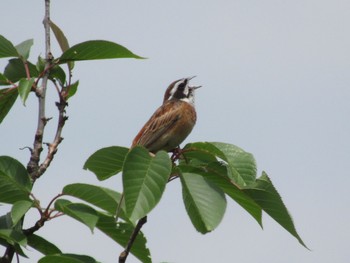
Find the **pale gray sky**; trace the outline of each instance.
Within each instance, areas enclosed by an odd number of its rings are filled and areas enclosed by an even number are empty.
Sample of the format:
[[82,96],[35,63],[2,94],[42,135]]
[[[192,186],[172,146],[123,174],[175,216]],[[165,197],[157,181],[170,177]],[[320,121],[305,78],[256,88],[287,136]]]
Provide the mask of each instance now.
[[[128,146],[143,124],[160,104],[167,85],[174,80],[185,76],[198,75],[192,83],[202,85],[196,96],[198,123],[187,141],[219,141],[233,143],[254,154],[260,174],[263,169],[268,173],[292,215],[299,233],[312,251],[308,251],[267,215],[263,216],[264,230],[240,207],[230,201],[223,222],[215,231],[204,236],[196,232],[186,214],[182,200],[179,182],[169,184],[161,202],[151,213],[144,229],[154,262],[189,262],[194,263],[227,262],[253,263],[258,262],[280,263],[309,262],[314,263],[349,262],[350,217],[348,187],[350,183],[350,102],[350,2],[345,0],[273,1],[243,0],[191,1],[96,1],[88,0],[52,2],[52,20],[63,29],[71,45],[91,39],[107,39],[123,45],[148,60],[113,60],[76,63],[74,78],[80,80],[79,92],[71,101],[67,111],[69,118],[64,130],[64,140],[49,171],[35,184],[34,193],[45,204],[67,184],[76,182],[99,183],[92,173],[82,170],[85,160],[96,150],[106,146],[117,145]],[[37,233],[56,243],[65,252],[91,255],[101,262],[115,262],[122,248],[97,230],[92,236],[89,229],[65,216],[49,222]],[[34,61],[39,54],[44,54],[42,22],[44,1],[1,0],[0,33],[16,44],[32,37],[35,41],[31,56]],[[32,95],[24,108],[19,101],[0,127],[0,155],[10,155],[27,164],[29,153],[18,149],[32,144],[36,117],[36,99]],[[100,184],[120,190],[120,180],[114,178]],[[54,120],[48,126],[46,141],[52,139]],[[20,262],[33,262],[42,256],[34,252],[26,251],[33,259]],[[60,54],[59,47],[54,43],[52,52],[57,58]],[[55,107],[49,107],[48,117],[56,117]],[[29,224],[33,225],[37,215],[35,210]],[[48,94],[52,99],[56,92],[51,89]],[[0,60],[1,70],[6,64],[6,60]],[[8,211],[1,206],[0,213]],[[128,262],[138,262],[133,257]]]

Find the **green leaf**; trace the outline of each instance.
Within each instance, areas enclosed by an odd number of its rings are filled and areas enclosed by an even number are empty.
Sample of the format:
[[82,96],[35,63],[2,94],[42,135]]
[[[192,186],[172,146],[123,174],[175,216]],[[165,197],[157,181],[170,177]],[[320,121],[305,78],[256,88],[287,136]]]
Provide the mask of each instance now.
[[27,172],[25,167],[19,162],[11,157],[5,156],[0,156],[0,202],[9,203],[13,204],[15,202],[23,200],[30,201],[29,195],[32,187],[29,176]]
[[12,107],[16,100],[18,96],[18,92],[17,89],[10,89],[6,88],[8,89],[0,89],[0,123],[2,122]]
[[0,74],[0,85],[10,85],[10,84],[7,78],[1,73]]
[[190,172],[185,171],[184,167],[181,168],[180,176],[182,187],[183,198],[186,210],[196,230],[203,234],[204,234],[213,230],[219,225],[224,215],[226,208],[226,201],[225,196],[222,190],[199,174],[194,171]]
[[223,155],[219,157],[227,162],[231,170],[233,178],[238,184],[242,186],[249,185],[255,182],[256,176],[256,163],[253,155],[249,153],[234,145],[225,143],[215,142],[211,142],[211,144],[218,148],[223,154]]
[[195,167],[204,167],[209,163],[218,161],[216,155],[221,154],[219,150],[215,147],[208,143],[204,142],[198,142],[196,143],[192,143],[186,144],[183,150],[183,156],[184,158],[180,160],[179,164],[182,165],[189,165]]
[[29,39],[29,40],[24,41],[16,46],[17,53],[24,59],[22,60],[27,60],[29,56],[31,47],[33,44],[33,39]]
[[[61,83],[60,84],[64,85],[66,81],[66,74],[65,72],[59,65],[55,65],[54,67],[50,69],[49,74],[49,79],[52,80],[57,80]],[[38,72],[43,72],[45,69],[45,59],[39,56],[36,64],[36,68]]]
[[13,225],[11,215],[11,213],[7,213],[7,214],[0,216],[0,245],[6,246],[7,248],[8,244],[10,244],[14,246],[15,252],[24,257],[27,257],[22,250],[20,245],[26,246],[25,245],[27,244],[27,240],[25,236],[22,232],[22,225],[20,221],[17,225]]
[[54,22],[50,20],[49,24],[52,30],[59,45],[62,51],[63,52],[64,52],[69,48],[69,44],[67,39],[63,32]]
[[[51,21],[50,22],[50,26],[60,47],[62,51],[63,52],[64,52],[69,49],[69,44],[67,39],[63,32],[56,24]],[[69,71],[71,71],[74,67],[74,62],[69,62],[68,65]]]
[[226,166],[218,162],[214,162],[209,164],[206,168],[206,172],[202,172],[201,175],[221,189],[236,202],[250,214],[251,214],[256,221],[262,226],[262,210],[260,206],[256,204],[256,202],[248,195],[237,185],[227,175],[228,171]]
[[68,195],[78,198],[96,206],[108,212],[112,215],[115,215],[119,202],[121,198],[121,194],[117,192],[110,189],[93,185],[78,183],[74,184],[71,184],[64,187],[62,193]]
[[66,76],[65,72],[60,66],[56,65],[50,71],[49,78],[52,80],[57,80],[62,84],[60,85],[64,85],[66,81]]
[[13,224],[12,220],[11,213],[7,213],[5,214],[0,216],[0,229],[11,229],[13,228]]
[[34,78],[28,79],[23,78],[19,81],[18,88],[18,92],[22,101],[24,106],[30,92],[33,84],[34,84],[35,79]]
[[77,81],[75,82],[68,87],[67,86],[68,92],[67,100],[71,97],[75,95],[76,94],[79,83],[79,81]]
[[195,158],[198,156],[200,159],[202,156],[210,161],[213,159],[209,156],[216,156],[224,160],[224,156],[222,152],[215,146],[212,143],[208,142],[196,142],[194,143],[190,143],[185,145],[184,150],[187,150],[185,151],[184,152],[185,156],[191,158],[191,157]]
[[[29,258],[26,255],[23,251],[21,247],[18,243],[14,243],[13,245],[15,252],[16,253],[21,256],[27,258]],[[4,239],[0,237],[0,245],[5,246],[3,247],[8,247],[9,243]]]
[[97,151],[88,158],[84,165],[83,169],[89,170],[95,174],[100,181],[105,180],[114,175],[120,172],[122,169],[125,157],[129,150],[128,148],[116,146],[111,147],[103,148]]
[[273,185],[271,181],[265,172],[263,172],[262,176],[256,180],[255,184],[250,186],[249,188],[244,189],[244,193],[245,192],[254,199],[255,202],[261,206],[264,211],[268,214],[277,222],[291,234],[306,248],[307,247],[298,234],[296,230],[292,219],[279,194]]
[[16,49],[12,43],[4,37],[1,34],[0,37],[0,58],[9,57],[18,57],[18,54]]
[[20,200],[22,201],[15,202],[12,207],[11,212],[11,216],[13,224],[14,225],[16,225],[26,213],[32,206],[33,205],[33,201]]
[[45,255],[57,254],[62,253],[60,249],[55,245],[43,238],[37,235],[33,234],[27,237],[28,245],[38,251]]
[[[4,76],[12,82],[14,83],[18,81],[23,78],[27,78],[27,77],[23,61],[22,60],[17,58],[18,59],[11,59],[7,65],[4,72]],[[28,61],[27,64],[28,64],[29,72],[31,77],[38,77],[39,74],[35,65],[34,65]]]
[[59,63],[65,63],[71,61],[91,60],[102,59],[128,58],[135,58],[139,59],[143,58],[134,54],[126,48],[118,44],[109,41],[101,40],[94,40],[90,41],[87,41],[76,45],[72,47],[65,51],[59,59]]
[[6,240],[6,242],[12,245],[17,244],[21,244],[19,245],[25,246],[27,245],[27,241],[26,236],[22,233],[16,230],[12,229],[0,229],[0,238],[2,238]]
[[39,56],[38,55],[38,59],[36,64],[36,68],[38,72],[43,72],[45,69],[45,59]]
[[91,207],[87,205],[79,203],[73,203],[67,200],[63,199],[60,199],[55,202],[55,209],[62,212],[67,215],[81,222],[90,228],[90,229],[93,233],[94,226],[95,227],[98,220],[98,216],[96,211]]
[[[115,217],[109,216],[99,213],[99,220],[96,227],[112,239],[123,247],[127,247],[126,246],[134,230],[134,225],[126,223],[116,222]],[[139,232],[135,240],[130,252],[143,263],[151,263],[150,251],[146,246],[147,241],[142,232]]]
[[37,262],[40,263],[57,263],[55,262],[64,263],[99,263],[95,259],[89,256],[84,255],[68,254],[58,254],[56,255],[49,255],[42,258]]
[[135,222],[146,215],[155,207],[161,198],[170,175],[172,167],[171,161],[167,153],[163,151],[159,151],[153,158],[145,148],[139,146],[131,149],[126,157],[123,169],[123,186],[125,197],[125,202],[126,212],[132,222]]
[[[189,151],[190,154],[197,156],[196,158],[200,157],[199,153],[209,155],[213,155],[226,162],[228,165],[230,173],[227,175],[232,179],[241,186],[245,186],[251,184],[255,182],[256,174],[256,164],[253,155],[249,153],[234,145],[225,143],[213,142],[206,142],[204,143],[201,142],[197,143],[193,143],[186,145],[184,149]],[[185,156],[188,156],[186,152]]]
[[25,236],[22,231],[22,222],[19,222],[15,225],[13,225],[11,215],[11,213],[8,213],[0,217],[0,244],[7,247],[10,243],[14,248],[15,252],[24,257],[27,257],[22,250],[20,245],[26,246],[27,242],[27,240]]

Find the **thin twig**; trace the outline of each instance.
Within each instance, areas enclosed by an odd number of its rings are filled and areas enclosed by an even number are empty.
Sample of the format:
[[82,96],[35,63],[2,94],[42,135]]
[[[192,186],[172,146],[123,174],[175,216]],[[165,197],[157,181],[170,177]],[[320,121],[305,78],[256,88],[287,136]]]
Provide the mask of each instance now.
[[179,178],[180,175],[178,174],[173,174],[175,175],[171,175],[168,180],[168,184],[169,183],[178,178]]
[[138,222],[132,234],[124,251],[120,254],[119,259],[119,263],[125,263],[133,244],[142,227],[147,221],[147,216],[146,216],[142,218],[138,221]]
[[16,84],[8,82],[8,83],[12,85],[14,87],[7,88],[7,90],[2,93],[4,95],[11,92],[13,90],[18,88],[18,86]]
[[51,211],[50,216],[50,220],[61,216],[65,215],[65,214],[61,212],[57,212],[56,214],[52,215],[51,216],[52,212]]
[[[41,211],[39,208],[40,214],[40,218],[35,224],[33,227],[26,229],[23,230],[23,233],[27,236],[31,235],[42,227],[44,226],[45,222],[51,219],[60,216],[57,214],[51,217],[52,211],[54,210],[50,211],[50,208],[54,201],[55,201],[64,194],[58,194],[50,201],[48,205],[44,211]],[[32,193],[31,196],[35,199],[33,200],[37,200]]]
[[[37,86],[39,82],[47,72],[48,71],[50,71],[53,67],[57,65],[56,62],[52,62],[49,68],[48,66],[47,68],[45,67],[43,71],[39,73],[38,78],[37,76],[35,83],[34,81],[35,86]],[[51,58],[53,59],[52,55],[51,53]]]
[[55,200],[56,200],[60,197],[64,195],[64,194],[61,193],[57,195],[51,200],[46,209],[45,212],[48,213],[48,210],[49,212],[51,206]]

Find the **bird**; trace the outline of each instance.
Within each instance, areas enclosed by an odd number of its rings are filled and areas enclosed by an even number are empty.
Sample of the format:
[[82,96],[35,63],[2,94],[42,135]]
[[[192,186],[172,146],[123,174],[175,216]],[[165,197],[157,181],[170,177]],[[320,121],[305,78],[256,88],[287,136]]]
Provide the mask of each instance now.
[[179,146],[191,132],[196,123],[197,117],[195,106],[195,90],[202,86],[193,86],[189,85],[190,80],[196,76],[192,77],[183,78],[172,82],[166,90],[163,99],[163,104],[159,107],[145,124],[133,140],[131,148],[140,145],[146,148],[150,152],[155,154],[157,151],[163,150],[167,152],[171,152],[179,148]]
[[[158,108],[144,125],[134,139],[130,149],[138,145],[145,147],[153,156],[159,151],[162,150],[169,152],[173,152],[176,158],[178,152],[179,146],[191,132],[196,122],[197,118],[195,107],[195,90],[202,86],[190,86],[188,82],[196,76],[183,78],[171,83],[166,90],[163,99],[163,104]],[[120,198],[116,213],[116,219],[118,220],[124,197],[124,191]]]

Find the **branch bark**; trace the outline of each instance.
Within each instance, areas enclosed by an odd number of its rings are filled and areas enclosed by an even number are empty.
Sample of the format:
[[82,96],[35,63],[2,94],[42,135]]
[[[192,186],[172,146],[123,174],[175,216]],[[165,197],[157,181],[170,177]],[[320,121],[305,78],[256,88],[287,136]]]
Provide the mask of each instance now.
[[125,263],[130,251],[135,240],[142,227],[147,221],[147,216],[141,218],[138,222],[132,234],[124,251],[120,254],[119,259],[119,263]]
[[67,103],[65,99],[62,95],[63,94],[59,93],[60,101],[55,103],[58,109],[59,113],[59,114],[56,132],[55,138],[54,138],[53,142],[48,144],[48,152],[46,157],[44,161],[39,167],[36,179],[40,177],[46,170],[50,164],[54,157],[58,149],[58,145],[62,142],[63,138],[61,137],[62,131],[66,121],[68,118],[65,114],[65,109],[68,104]]

